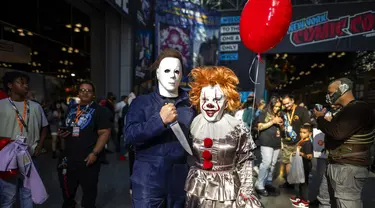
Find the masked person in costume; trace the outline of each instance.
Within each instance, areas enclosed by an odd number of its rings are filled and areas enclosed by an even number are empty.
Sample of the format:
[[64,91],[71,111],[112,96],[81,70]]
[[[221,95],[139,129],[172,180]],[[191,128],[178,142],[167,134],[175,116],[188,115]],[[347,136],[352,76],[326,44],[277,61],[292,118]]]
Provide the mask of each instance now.
[[[158,84],[156,91],[147,95],[139,96],[133,101],[126,116],[125,138],[127,143],[131,144],[135,150],[136,156],[133,169],[133,173],[130,178],[132,186],[132,199],[133,207],[171,207],[176,208],[184,206],[186,195],[184,188],[184,183],[188,172],[187,157],[187,153],[184,148],[190,148],[186,140],[189,131],[190,125],[195,115],[195,111],[190,106],[188,94],[178,87],[182,77],[182,55],[177,51],[173,49],[166,49],[159,56],[156,61],[152,66],[152,69],[156,69]],[[180,133],[177,137],[174,132],[178,126]]]
[[201,112],[193,121],[190,128],[191,137],[195,162],[191,167],[186,181],[185,188],[187,193],[186,208],[196,208],[200,207],[209,208],[225,208],[244,207],[248,208],[261,207],[261,204],[254,194],[252,178],[252,167],[253,151],[256,146],[253,141],[249,130],[245,127],[243,123],[227,113],[226,111],[234,111],[240,106],[240,98],[239,94],[236,90],[236,86],[239,81],[233,71],[228,68],[212,66],[213,67],[202,67],[193,69],[191,73],[192,80],[191,85],[190,98],[191,104]]
[[352,81],[346,78],[342,78],[334,81],[328,86],[327,102],[332,105],[338,105],[342,106],[341,110],[329,121],[325,119],[326,109],[320,111],[314,110],[317,120],[318,127],[325,135],[325,148],[328,152],[328,165],[320,187],[318,199],[320,202],[320,208],[341,207],[359,208],[362,207],[361,194],[362,189],[369,174],[369,168],[371,164],[371,154],[370,149],[374,141],[375,135],[375,118],[372,107],[364,102],[355,99],[352,92],[353,86]]

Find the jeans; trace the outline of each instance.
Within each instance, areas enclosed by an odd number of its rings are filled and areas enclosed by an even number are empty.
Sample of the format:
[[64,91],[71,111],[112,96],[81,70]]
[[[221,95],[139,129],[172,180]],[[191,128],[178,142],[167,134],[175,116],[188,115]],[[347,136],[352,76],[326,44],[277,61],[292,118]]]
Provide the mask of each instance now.
[[16,201],[16,197],[17,191],[19,191],[20,203],[20,207],[23,208],[33,208],[33,202],[31,196],[31,190],[24,187],[23,186],[23,181],[20,177],[16,176],[12,178],[6,180],[0,179],[0,207],[3,208],[12,208]]
[[276,149],[269,147],[265,146],[261,146],[261,151],[262,161],[260,165],[258,179],[255,185],[257,189],[261,190],[265,189],[265,184],[272,184],[273,176],[274,169],[277,162],[280,150],[281,149]]

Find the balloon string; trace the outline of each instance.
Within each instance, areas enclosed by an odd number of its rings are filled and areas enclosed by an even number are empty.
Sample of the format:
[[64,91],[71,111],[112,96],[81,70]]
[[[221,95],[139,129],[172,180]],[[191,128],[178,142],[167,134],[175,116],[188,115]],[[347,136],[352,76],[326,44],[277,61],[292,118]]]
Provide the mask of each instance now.
[[[254,118],[255,105],[256,101],[256,95],[257,89],[256,91],[257,87],[257,84],[259,84],[258,81],[258,75],[260,62],[262,62],[260,54],[258,54],[254,59],[249,71],[249,74],[251,71],[252,65],[253,65],[255,60],[258,59],[256,68],[255,81],[254,83],[251,78],[251,74],[250,73],[249,76],[251,80],[254,84],[254,97],[252,105],[252,117]],[[250,124],[250,130],[252,129],[253,121],[253,119],[251,119]]]

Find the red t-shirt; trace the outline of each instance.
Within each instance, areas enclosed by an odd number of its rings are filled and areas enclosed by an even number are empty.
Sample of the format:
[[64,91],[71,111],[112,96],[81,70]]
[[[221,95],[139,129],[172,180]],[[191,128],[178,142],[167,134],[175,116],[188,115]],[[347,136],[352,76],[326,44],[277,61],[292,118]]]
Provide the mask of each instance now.
[[6,98],[8,98],[8,95],[4,92],[1,90],[0,91],[0,100]]

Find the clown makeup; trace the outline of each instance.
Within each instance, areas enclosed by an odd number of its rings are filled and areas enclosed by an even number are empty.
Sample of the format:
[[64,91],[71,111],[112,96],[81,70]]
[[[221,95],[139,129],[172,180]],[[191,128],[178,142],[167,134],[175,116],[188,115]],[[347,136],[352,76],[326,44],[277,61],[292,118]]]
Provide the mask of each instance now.
[[227,98],[225,96],[219,85],[212,86],[208,85],[210,86],[203,87],[201,91],[200,100],[200,109],[205,119],[210,122],[214,122],[220,120],[223,114],[226,107]]
[[160,95],[164,96],[165,97],[177,97],[178,95],[178,87],[180,83],[182,76],[182,68],[180,60],[178,58],[168,57],[166,58],[165,58],[161,61],[156,73],[157,75],[159,91]]

